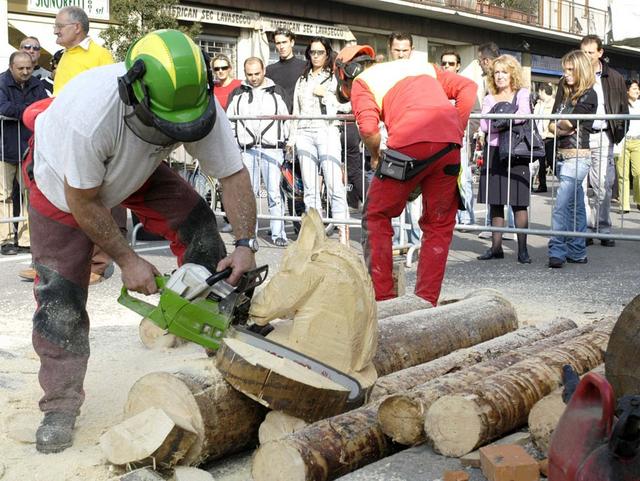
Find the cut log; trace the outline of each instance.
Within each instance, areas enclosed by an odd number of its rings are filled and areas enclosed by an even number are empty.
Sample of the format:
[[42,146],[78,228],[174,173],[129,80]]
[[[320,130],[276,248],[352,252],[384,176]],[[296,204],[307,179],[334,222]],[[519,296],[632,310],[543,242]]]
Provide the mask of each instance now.
[[379,326],[380,331],[377,350],[373,362],[379,377],[388,374],[438,358],[455,350],[471,346],[515,330],[518,324],[515,309],[505,298],[496,293],[481,293],[455,303],[436,308],[418,311],[389,318]]
[[[282,411],[310,422],[341,413],[349,409],[348,398],[350,393],[346,388],[315,372],[295,362],[270,353],[233,338],[224,338],[216,358],[217,369],[232,386],[251,398],[269,408]],[[374,371],[368,385],[369,390],[376,380]],[[364,390],[368,387],[363,385]]]
[[270,411],[266,416],[259,429],[259,441],[261,445],[273,441],[283,438],[290,434],[300,430],[307,426],[309,424],[301,419],[287,414],[281,411]]
[[195,441],[197,436],[193,427],[185,420],[177,421],[168,416],[162,409],[151,407],[127,419],[123,422],[111,428],[100,437],[100,446],[108,461],[113,464],[118,465],[132,464],[136,466],[158,466],[164,469],[171,468],[181,460]]
[[145,375],[137,381],[130,390],[124,410],[125,418],[133,416],[151,407],[157,407],[163,410],[173,419],[187,419],[197,433],[197,438],[180,464],[199,464],[209,459],[215,459],[223,455],[239,451],[256,443],[258,428],[266,413],[264,408],[231,387],[214,368],[211,361],[205,359],[175,373],[158,372]]
[[[546,455],[548,452],[552,435],[564,411],[566,406],[562,399],[563,388],[560,387],[536,403],[531,410],[528,417],[529,430],[531,434],[532,440],[538,449]],[[592,371],[604,375],[604,365],[601,365]]]
[[363,407],[335,417],[319,421],[282,439],[268,443],[259,447],[255,454],[252,469],[252,476],[255,481],[316,481],[333,479],[395,452],[398,448],[381,431],[370,428],[376,425],[375,408]]
[[560,318],[534,326],[528,326],[465,349],[460,349],[438,359],[389,374],[378,379],[371,393],[370,400],[376,400],[393,393],[411,389],[418,385],[445,374],[457,371],[465,367],[498,357],[515,349],[552,336],[565,331],[576,328],[576,323],[568,319]]
[[156,350],[172,348],[177,347],[187,342],[186,340],[174,335],[159,327],[146,317],[140,321],[139,328],[139,337],[144,346],[149,349]]
[[420,310],[432,308],[431,303],[413,294],[407,294],[407,295],[383,301],[377,301],[377,314],[378,320],[380,320],[399,315]]
[[634,298],[623,310],[612,332],[609,344],[607,348],[605,366],[606,378],[613,388],[617,398],[627,395],[635,395],[640,394],[640,372],[637,361],[638,347],[640,343],[640,295]]
[[[463,370],[455,371],[417,386],[409,391],[399,393],[388,397],[382,402],[378,411],[378,417],[382,430],[396,442],[406,445],[414,445],[425,441],[424,422],[424,416],[430,406],[440,397],[465,390],[469,386],[503,370],[544,350],[555,346],[596,329],[597,324],[592,324],[583,327],[566,331],[546,339],[538,341],[528,346],[521,347],[494,359],[487,356],[489,360]],[[432,362],[438,364],[440,359]]]
[[581,375],[603,362],[604,352],[609,335],[603,332],[592,332],[553,348],[544,351],[487,378],[482,382],[458,394],[443,396],[432,404],[426,413],[424,422],[425,432],[433,444],[435,450],[443,455],[459,457],[488,442],[526,424],[529,412],[535,403],[560,385],[563,365],[569,364]]

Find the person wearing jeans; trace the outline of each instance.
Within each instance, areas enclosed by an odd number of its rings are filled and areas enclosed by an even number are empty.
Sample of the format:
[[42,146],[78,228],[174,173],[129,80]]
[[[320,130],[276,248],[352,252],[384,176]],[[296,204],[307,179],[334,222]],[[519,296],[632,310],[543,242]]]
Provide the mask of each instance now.
[[[549,131],[557,135],[557,173],[560,181],[552,216],[552,230],[557,231],[587,232],[586,204],[582,185],[591,170],[592,156],[592,131],[593,120],[577,120],[562,119],[549,123]],[[588,56],[579,50],[574,50],[563,57],[562,61],[564,84],[557,94],[562,97],[558,108],[554,109],[554,113],[575,114],[595,114],[598,102],[597,94],[593,87],[595,78]],[[565,262],[583,264],[587,262],[585,237],[553,236],[548,243],[549,268],[561,268]]]
[[[583,190],[582,183],[589,172],[591,159],[589,154],[560,160],[558,158],[557,167],[559,182],[556,200],[552,215],[552,231],[565,231],[586,232],[587,224]],[[584,263],[587,259],[585,237],[552,236],[548,243],[548,255],[550,259],[550,266],[553,268],[551,258],[572,263]]]
[[280,247],[284,247],[288,244],[284,221],[281,219],[284,215],[284,205],[280,189],[280,184],[282,177],[280,167],[283,162],[283,151],[279,149],[257,148],[251,148],[242,152],[243,161],[249,173],[254,194],[257,198],[260,190],[260,181],[261,175],[266,188],[269,213],[272,216],[281,218],[279,219],[271,219],[270,223],[271,237],[274,244]]

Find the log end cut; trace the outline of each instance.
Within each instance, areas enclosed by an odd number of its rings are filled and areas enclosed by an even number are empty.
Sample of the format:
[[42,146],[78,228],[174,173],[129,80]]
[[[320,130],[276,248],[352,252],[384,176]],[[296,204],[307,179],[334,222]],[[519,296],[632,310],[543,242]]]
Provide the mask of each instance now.
[[159,327],[146,317],[140,321],[139,328],[139,336],[141,341],[146,348],[153,350],[158,350],[174,348],[183,344],[187,341],[175,335],[170,334],[165,330]]
[[301,419],[287,414],[281,411],[270,411],[266,416],[259,429],[259,441],[261,445],[284,438],[289,434],[293,433],[302,429],[308,425],[308,423]]
[[530,411],[528,420],[529,428],[533,442],[539,450],[546,454],[548,452],[551,438],[556,427],[566,407],[562,399],[562,390],[560,389],[555,391],[536,403]]
[[378,421],[383,432],[397,443],[405,445],[413,445],[424,441],[424,412],[422,404],[408,396],[404,395],[393,395],[384,400],[378,408]]
[[465,396],[449,395],[441,398],[432,404],[426,414],[424,421],[424,428],[428,438],[432,441],[434,449],[445,456],[460,457],[470,452],[476,448],[481,436],[483,428],[480,415],[477,411],[476,404]]
[[256,452],[253,459],[252,468],[252,476],[254,481],[305,481],[309,479],[326,479],[326,477],[322,478],[308,478],[307,467],[302,456],[296,448],[283,440],[268,443],[261,446]]
[[277,356],[236,339],[226,338],[223,342],[217,356],[217,367],[225,379],[235,388],[249,397],[274,410],[280,410],[309,422],[335,415],[348,410],[347,401],[349,393],[345,388],[325,377],[293,361]]

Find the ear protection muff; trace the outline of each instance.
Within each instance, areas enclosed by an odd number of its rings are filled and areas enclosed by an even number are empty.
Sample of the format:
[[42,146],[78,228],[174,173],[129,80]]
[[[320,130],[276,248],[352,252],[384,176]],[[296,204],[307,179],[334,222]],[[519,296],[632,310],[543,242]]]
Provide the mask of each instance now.
[[138,103],[133,90],[133,83],[138,80],[140,80],[146,95],[146,89],[143,84],[142,79],[146,71],[145,65],[143,59],[137,59],[124,76],[118,77],[117,81],[118,83],[118,90],[120,98],[125,105],[132,106]]

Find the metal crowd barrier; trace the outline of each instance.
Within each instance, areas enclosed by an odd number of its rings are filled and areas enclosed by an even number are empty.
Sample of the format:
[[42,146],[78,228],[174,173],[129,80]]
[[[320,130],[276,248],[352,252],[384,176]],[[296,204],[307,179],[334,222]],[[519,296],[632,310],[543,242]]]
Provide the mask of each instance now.
[[[615,223],[615,232],[609,233],[580,232],[576,230],[575,218],[573,231],[554,231],[551,227],[551,215],[539,214],[531,203],[529,209],[529,225],[535,225],[525,229],[510,227],[496,227],[477,222],[473,225],[456,224],[456,230],[496,232],[545,236],[569,236],[619,240],[640,240],[640,235],[624,227],[624,213],[619,224]],[[209,203],[216,214],[221,216],[225,214],[220,201],[220,191],[217,181],[207,176],[200,170],[196,159],[191,159],[183,149],[173,153],[170,161]],[[290,211],[291,205],[285,207],[285,212],[281,215],[273,215],[269,212],[268,201],[269,181],[264,179],[256,193],[258,219],[266,221],[277,220],[288,222],[298,222],[301,218],[300,212],[295,212],[295,202],[302,203],[300,194],[294,187],[289,195],[280,188],[281,202],[293,204],[294,210]],[[488,120],[505,119],[510,120],[512,126],[514,120],[547,120],[574,119],[579,121],[592,120],[622,120],[626,122],[640,120],[640,116],[624,115],[581,115],[490,114],[472,114],[470,120]],[[325,194],[320,196],[323,210],[323,220],[330,231],[336,226],[348,226],[352,228],[361,228],[361,222],[357,214],[353,217],[347,209],[345,218],[329,214],[332,203],[331,198],[325,199],[326,191],[320,172],[315,176],[313,188],[318,192],[325,190]],[[230,116],[230,121],[262,120],[287,122],[295,120],[299,121],[310,120],[338,121],[343,125],[354,120],[353,115],[338,115],[311,117],[285,115],[275,116]],[[404,249],[407,253],[407,264],[411,265],[413,254],[419,250],[419,244],[410,244],[407,239],[407,231],[412,226],[404,221],[405,211],[400,218],[394,220],[396,235],[394,242],[394,250]],[[346,127],[340,130],[340,165],[336,164],[341,170],[343,185],[348,185],[345,181],[348,177],[350,165],[344,161],[347,157]],[[367,161],[364,150],[360,148],[360,168],[362,172],[362,185],[366,185],[366,180],[372,174],[365,169]],[[294,186],[299,182],[301,175],[299,164],[294,162],[290,172]],[[556,184],[554,173],[549,179],[552,208],[556,201]],[[255,171],[262,170],[262,163],[271,161],[267,156],[258,154]],[[467,129],[465,136],[465,148],[471,151],[473,143],[472,133]],[[551,168],[551,172],[555,173],[557,160],[554,147],[553,159],[546,159]],[[257,144],[243,150],[245,155],[250,149],[254,151],[270,147]],[[290,160],[299,154],[294,147],[283,159]],[[463,151],[462,162],[472,162],[471,155]],[[486,168],[490,168],[491,156],[485,155]],[[477,183],[474,183],[473,196],[477,196]],[[531,193],[533,174],[528,185]],[[328,132],[321,131],[319,135],[329,136]],[[338,142],[337,138],[333,136],[330,142]],[[284,151],[284,147],[280,145],[276,147]],[[599,135],[607,135],[603,131]]]
[[[24,236],[28,243],[28,232],[26,228],[27,213],[26,208],[26,196],[21,174],[22,160],[22,153],[20,144],[18,141],[18,164],[10,164],[6,158],[4,144],[5,130],[8,123],[17,123],[17,135],[19,139],[21,132],[21,124],[17,119],[0,115],[0,149],[0,160],[1,164],[0,175],[0,244],[11,244],[18,245],[19,237]],[[15,182],[8,177],[15,171]],[[17,204],[13,201],[16,197],[18,201]]]

